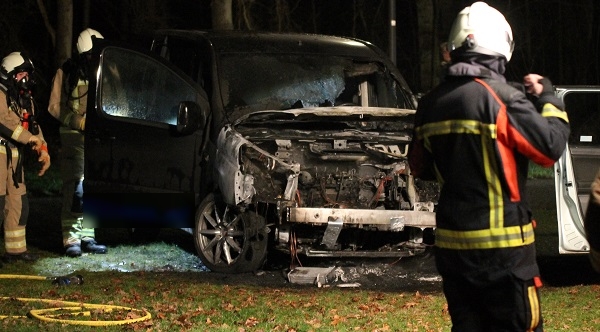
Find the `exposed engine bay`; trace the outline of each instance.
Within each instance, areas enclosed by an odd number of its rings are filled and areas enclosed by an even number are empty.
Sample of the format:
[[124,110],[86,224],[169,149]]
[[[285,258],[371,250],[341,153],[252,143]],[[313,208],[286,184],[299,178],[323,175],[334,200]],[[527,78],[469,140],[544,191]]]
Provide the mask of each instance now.
[[[255,210],[265,217],[267,224],[274,229],[275,244],[280,249],[313,256],[408,256],[424,251],[428,245],[427,235],[432,234],[435,227],[434,209],[439,189],[436,184],[415,181],[410,174],[407,158],[413,110],[388,110],[353,107],[333,107],[327,108],[280,111],[276,114],[266,114],[241,121],[236,127],[225,127],[218,140],[221,188],[227,203]],[[237,174],[233,178],[224,174]]]

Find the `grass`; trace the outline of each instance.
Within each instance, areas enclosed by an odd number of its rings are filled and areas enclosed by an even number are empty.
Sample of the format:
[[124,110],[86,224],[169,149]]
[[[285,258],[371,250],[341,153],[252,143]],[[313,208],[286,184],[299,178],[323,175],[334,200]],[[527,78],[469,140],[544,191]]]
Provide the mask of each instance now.
[[[235,282],[223,276],[208,278],[215,275],[205,270],[191,248],[185,248],[170,240],[141,244],[130,243],[124,230],[103,229],[104,234],[115,241],[107,255],[88,255],[75,259],[69,259],[47,247],[33,248],[44,257],[34,264],[18,263],[3,265],[0,277],[0,315],[24,316],[32,309],[62,306],[58,301],[113,305],[148,311],[152,315],[152,319],[130,324],[98,327],[48,322],[36,318],[13,317],[0,320],[0,330],[13,331],[208,331],[450,331],[451,324],[443,294],[438,291],[413,291],[409,292],[353,288],[323,287],[291,285],[286,283],[264,286]],[[539,261],[545,262],[542,277],[546,276],[545,286],[542,290],[542,309],[546,331],[600,331],[600,280],[592,275],[591,282],[580,282],[584,278],[572,277],[591,272],[585,256],[571,257],[557,257],[557,232],[555,211],[546,209],[533,212],[538,224],[536,231]],[[122,321],[142,316],[139,311],[93,309],[85,316],[67,318],[100,322],[113,320]],[[58,276],[68,274],[83,274],[85,282],[81,285],[56,286],[49,280],[21,279],[21,276]],[[28,186],[37,194],[52,183],[53,175]],[[531,172],[532,177],[551,178],[552,170],[538,168]],[[57,301],[53,304],[38,302],[22,302],[16,298],[30,298]],[[244,279],[251,280],[261,277],[250,273]],[[570,276],[568,280],[560,279],[562,275]]]
[[[45,257],[34,264],[20,263],[7,264],[1,269],[0,295],[11,299],[0,300],[0,315],[26,315],[29,310],[51,307],[48,303],[18,301],[14,298],[28,298],[123,306],[139,310],[146,310],[152,315],[151,319],[135,323],[102,327],[103,331],[362,331],[450,331],[451,324],[443,294],[437,291],[411,292],[323,287],[292,285],[285,283],[263,286],[230,281],[227,277],[207,278],[215,275],[203,269],[197,257],[186,248],[170,243],[169,236],[178,236],[174,233],[159,237],[168,240],[141,244],[126,243],[124,231],[104,230],[124,244],[111,246],[108,255],[85,255],[77,259],[68,259],[56,253],[36,250]],[[600,308],[597,304],[600,296],[600,283],[570,284],[555,286],[552,280],[542,290],[542,304],[546,331],[598,331],[600,327]],[[20,317],[0,320],[0,330],[13,331],[98,331],[98,327],[83,326],[42,321],[36,318]],[[541,259],[555,259],[556,243],[556,225],[552,211],[538,211],[538,227],[536,232]],[[85,277],[82,285],[56,286],[49,280],[34,280],[16,279],[20,275],[53,276],[80,273]],[[90,316],[63,318],[103,321],[130,319],[143,316],[137,312],[90,310]],[[590,270],[581,266],[582,260],[566,259],[551,267],[555,270],[578,268],[583,273]],[[249,273],[244,279],[261,278]],[[563,262],[576,262],[575,268]]]
[[554,176],[553,168],[552,167],[548,168],[545,168],[538,165],[530,162],[529,167],[528,178],[533,179],[552,179]]
[[[294,289],[218,284],[201,282],[196,278],[197,274],[175,273],[171,272],[157,273],[137,272],[133,273],[99,272],[91,274],[84,285],[54,288],[44,281],[27,281],[27,288],[18,291],[19,297],[48,298],[75,301],[124,305],[147,310],[154,316],[151,320],[123,326],[111,326],[102,329],[108,331],[137,330],[170,331],[174,330],[211,331],[394,331],[448,331],[449,318],[445,308],[445,302],[440,294],[403,294],[341,289],[313,288]],[[14,331],[28,331],[32,330],[59,331],[69,330],[92,331],[95,327],[75,326],[43,322],[29,318],[11,318],[0,321],[0,329]],[[15,307],[15,301],[6,301],[0,304],[3,314],[24,314],[24,310],[38,307],[36,302]],[[2,288],[23,288],[23,280],[6,280]],[[111,315],[102,315],[94,313],[94,318],[106,320],[116,319]]]
[[[5,297],[38,298],[100,304],[120,305],[150,312],[153,319],[122,326],[106,326],[103,331],[141,330],[162,331],[333,331],[450,331],[450,321],[443,294],[398,293],[352,289],[302,287],[297,288],[281,287],[264,287],[218,283],[208,283],[202,280],[201,273],[187,272],[105,272],[86,273],[86,282],[82,285],[63,287],[55,287],[48,281],[8,279],[2,281],[0,291]],[[600,311],[597,305],[600,285],[582,286],[578,286],[544,289],[542,299],[546,331],[597,331],[600,326]],[[8,318],[0,321],[0,329],[10,331],[30,331],[34,330],[57,331],[95,331],[96,327],[80,326],[45,322],[32,318]],[[14,300],[0,301],[0,312],[4,315],[24,315],[31,309],[49,307],[44,303],[20,303]],[[127,312],[120,311],[108,313],[92,312],[92,318],[101,321],[125,319]],[[17,272],[22,273],[29,269],[22,264]]]

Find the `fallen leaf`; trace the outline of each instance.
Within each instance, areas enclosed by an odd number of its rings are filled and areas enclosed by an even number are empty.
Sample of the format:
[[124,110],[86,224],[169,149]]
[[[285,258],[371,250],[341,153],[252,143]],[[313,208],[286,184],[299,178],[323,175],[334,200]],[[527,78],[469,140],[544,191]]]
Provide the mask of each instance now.
[[245,322],[244,325],[247,327],[253,327],[259,324],[259,322],[257,318],[253,317],[249,317]]
[[409,302],[405,303],[402,307],[403,308],[411,308],[419,305],[417,304],[419,303],[413,302]]

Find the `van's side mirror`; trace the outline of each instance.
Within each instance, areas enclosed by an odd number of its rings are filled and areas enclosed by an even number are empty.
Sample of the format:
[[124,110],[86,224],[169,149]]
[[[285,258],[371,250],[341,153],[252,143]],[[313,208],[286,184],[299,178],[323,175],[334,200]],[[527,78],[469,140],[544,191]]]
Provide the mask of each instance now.
[[204,127],[206,123],[206,115],[198,104],[194,102],[190,101],[182,101],[179,105],[176,128],[177,132],[182,135],[187,135],[192,133],[198,129]]

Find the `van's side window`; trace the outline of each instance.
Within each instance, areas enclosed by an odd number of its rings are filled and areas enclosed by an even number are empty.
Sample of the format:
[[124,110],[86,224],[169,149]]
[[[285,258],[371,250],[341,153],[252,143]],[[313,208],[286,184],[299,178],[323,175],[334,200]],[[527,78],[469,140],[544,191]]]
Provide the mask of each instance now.
[[117,48],[108,48],[104,51],[106,55],[101,65],[101,88],[100,93],[102,110],[107,114],[112,116],[133,118],[175,125],[177,120],[177,113],[180,101],[197,101],[198,94],[195,88],[176,74],[171,69],[147,56],[133,51]]

